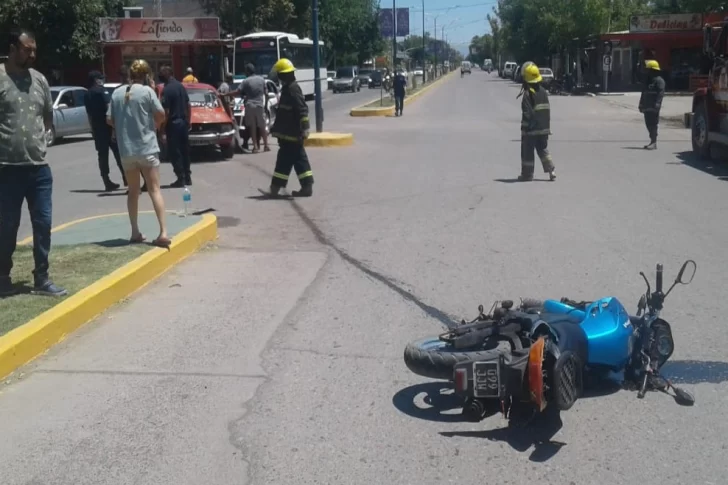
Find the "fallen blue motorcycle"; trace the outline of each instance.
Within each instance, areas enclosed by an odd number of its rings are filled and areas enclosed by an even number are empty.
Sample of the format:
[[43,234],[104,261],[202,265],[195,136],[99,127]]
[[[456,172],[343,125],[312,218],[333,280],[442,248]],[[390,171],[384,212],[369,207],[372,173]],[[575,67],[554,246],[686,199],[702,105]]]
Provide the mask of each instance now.
[[638,391],[638,397],[643,398],[648,390],[672,392],[677,403],[683,405],[694,405],[694,397],[686,391],[676,387],[660,374],[660,370],[674,352],[674,343],[670,324],[660,317],[665,300],[676,285],[691,283],[696,271],[696,263],[689,259],[682,266],[674,282],[667,292],[663,292],[663,266],[657,263],[654,293],[646,274],[640,272],[648,288],[638,301],[637,316],[631,316],[616,297],[606,297],[593,301],[521,299],[521,304],[516,308],[511,300],[495,302],[488,315],[480,305],[478,318],[470,322],[463,321],[440,336],[418,340],[407,345],[404,352],[405,363],[412,372],[425,377],[453,382],[456,393],[464,398],[463,413],[469,420],[478,421],[499,411],[509,418],[517,409],[522,417],[524,408],[532,418],[548,409],[569,410],[582,394],[586,382],[598,382],[615,374],[624,374],[624,384]]

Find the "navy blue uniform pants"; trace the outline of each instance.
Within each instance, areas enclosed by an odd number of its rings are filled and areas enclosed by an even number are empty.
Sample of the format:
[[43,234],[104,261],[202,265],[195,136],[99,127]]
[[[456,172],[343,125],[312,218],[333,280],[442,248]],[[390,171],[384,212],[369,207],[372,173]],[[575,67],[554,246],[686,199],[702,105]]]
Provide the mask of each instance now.
[[189,133],[188,122],[178,119],[172,121],[166,125],[166,132],[168,156],[173,166],[177,178],[187,182],[191,182],[191,173],[189,147]]

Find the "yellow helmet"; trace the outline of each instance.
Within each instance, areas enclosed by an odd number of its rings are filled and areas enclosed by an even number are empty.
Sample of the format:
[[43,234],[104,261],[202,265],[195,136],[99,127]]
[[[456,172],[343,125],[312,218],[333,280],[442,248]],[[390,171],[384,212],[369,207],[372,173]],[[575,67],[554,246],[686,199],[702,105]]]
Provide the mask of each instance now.
[[658,61],[654,60],[646,60],[645,63],[645,67],[648,69],[657,70],[655,71],[660,71],[660,67]]
[[538,83],[542,81],[542,77],[538,67],[534,62],[530,62],[523,66],[523,78],[525,82],[531,84]]
[[289,59],[285,58],[281,58],[273,65],[272,71],[278,74],[288,73],[293,72],[296,70],[293,64]]

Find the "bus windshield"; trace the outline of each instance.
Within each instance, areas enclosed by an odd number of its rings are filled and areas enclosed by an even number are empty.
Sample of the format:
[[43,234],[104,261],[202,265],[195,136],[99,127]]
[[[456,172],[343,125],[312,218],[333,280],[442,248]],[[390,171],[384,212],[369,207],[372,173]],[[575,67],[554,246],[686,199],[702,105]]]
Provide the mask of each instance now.
[[245,66],[250,63],[254,66],[256,74],[267,76],[278,58],[277,40],[274,38],[257,38],[255,39],[237,39],[235,47],[235,71],[233,74],[237,76],[245,75]]
[[237,50],[235,54],[235,76],[245,75],[245,66],[250,63],[254,66],[256,74],[267,76],[275,63],[277,62],[278,58],[277,50],[275,48],[271,49],[251,50]]

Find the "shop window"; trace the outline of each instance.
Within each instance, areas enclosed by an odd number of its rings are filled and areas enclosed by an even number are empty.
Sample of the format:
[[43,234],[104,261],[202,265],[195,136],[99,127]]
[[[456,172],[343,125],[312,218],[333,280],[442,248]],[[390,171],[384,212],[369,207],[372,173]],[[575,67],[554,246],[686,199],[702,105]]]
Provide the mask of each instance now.
[[701,62],[702,58],[702,48],[685,48],[683,49],[675,49],[671,50],[671,59],[669,77],[668,83],[672,89],[685,90],[689,89],[689,79],[691,75],[696,75],[700,73]]

